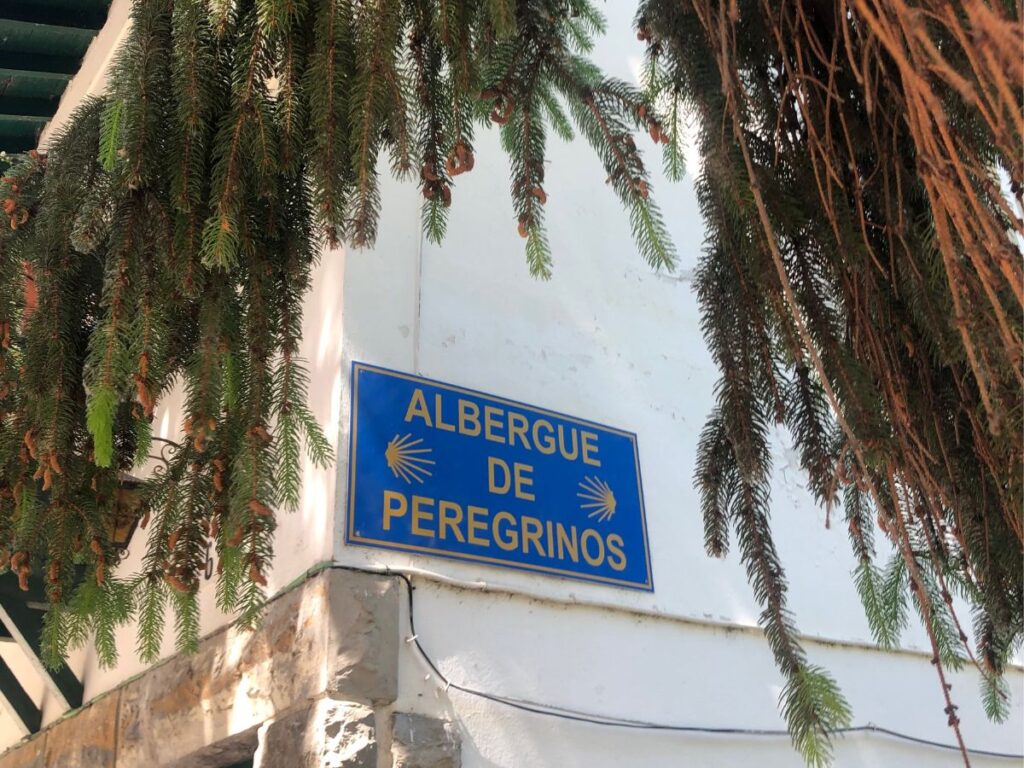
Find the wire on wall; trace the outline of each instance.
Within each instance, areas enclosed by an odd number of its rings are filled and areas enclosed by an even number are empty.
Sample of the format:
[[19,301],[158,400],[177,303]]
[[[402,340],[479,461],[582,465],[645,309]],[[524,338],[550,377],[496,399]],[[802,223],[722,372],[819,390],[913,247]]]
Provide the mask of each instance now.
[[[718,727],[659,723],[600,715],[563,707],[489,693],[452,681],[441,671],[422,645],[415,623],[414,597],[415,587],[409,574],[389,568],[373,569],[334,565],[336,569],[391,575],[401,578],[406,586],[410,635],[407,639],[447,692],[453,689],[461,693],[529,713],[571,721],[610,727],[652,731],[757,737],[788,737],[789,733],[784,729],[751,728],[735,726]],[[918,737],[871,723],[836,729],[837,734],[876,733],[905,742],[959,753],[960,748],[955,745]],[[981,749],[968,748],[968,753],[975,756],[1021,761],[1024,755]]]

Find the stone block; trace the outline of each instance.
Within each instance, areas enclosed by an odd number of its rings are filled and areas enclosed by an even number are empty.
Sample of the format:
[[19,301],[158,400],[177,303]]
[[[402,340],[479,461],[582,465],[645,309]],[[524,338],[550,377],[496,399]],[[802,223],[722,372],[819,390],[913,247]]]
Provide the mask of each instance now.
[[253,757],[258,745],[259,727],[253,727],[246,731],[236,734],[205,747],[165,767],[166,768],[221,768],[241,763]]
[[56,723],[47,730],[44,751],[46,768],[114,768],[116,760],[116,734],[119,692],[115,691],[91,702],[72,715]]
[[461,751],[460,740],[456,730],[452,723],[420,715],[407,713],[395,713],[392,720],[392,758],[393,768],[458,768],[461,764]]
[[358,706],[388,704],[396,698],[399,644],[399,579],[338,569],[325,571],[268,604],[261,627],[252,633],[231,626],[203,640],[194,656],[177,655],[53,726],[45,734],[0,757],[0,768],[101,768],[120,768],[214,768],[252,755],[262,725],[315,701],[320,702],[310,722],[319,723],[315,742],[328,750],[318,768],[340,766],[347,768],[376,768],[376,754],[371,710]]
[[0,756],[0,768],[46,768],[45,755],[45,741],[46,733],[39,733],[29,740],[14,745]]
[[325,618],[328,607],[327,580],[319,576],[268,604],[262,627],[253,633],[231,627],[204,640],[195,656],[177,656],[124,687],[120,712],[118,768],[147,768],[172,764],[203,749],[255,728],[268,719],[323,689]]
[[377,768],[378,758],[374,712],[369,708],[360,704],[321,698],[284,715],[269,725],[265,731],[256,757],[255,768]]
[[328,674],[327,693],[334,698],[368,703],[380,706],[393,702],[397,696],[397,677],[399,646],[400,580],[395,577],[384,577],[344,570],[331,570],[330,575],[330,613],[327,644]]
[[397,579],[332,569],[322,573],[268,604],[260,629],[251,633],[231,627],[202,641],[195,656],[176,656],[128,684],[122,691],[117,768],[150,768],[201,759],[211,748],[233,748],[233,738],[252,730],[303,703],[329,692],[336,699],[372,704],[392,702],[397,694],[399,596]]

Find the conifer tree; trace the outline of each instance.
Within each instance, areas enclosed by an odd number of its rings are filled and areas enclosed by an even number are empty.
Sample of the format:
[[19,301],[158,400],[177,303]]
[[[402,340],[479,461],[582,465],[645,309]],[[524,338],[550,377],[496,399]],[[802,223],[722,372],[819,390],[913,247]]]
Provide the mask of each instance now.
[[[218,605],[251,626],[260,616],[278,513],[298,504],[303,453],[320,466],[331,464],[332,451],[306,403],[307,374],[299,357],[302,305],[318,255],[327,244],[371,245],[378,228],[382,153],[398,176],[414,178],[423,193],[423,225],[430,238],[441,239],[458,176],[474,168],[473,130],[496,125],[511,161],[512,221],[524,240],[529,271],[548,277],[552,258],[544,231],[546,136],[580,133],[592,144],[617,194],[637,224],[637,249],[651,265],[669,267],[674,257],[632,131],[659,129],[642,92],[603,75],[584,57],[604,21],[588,0],[401,0],[134,0],[129,33],[116,58],[106,95],[84,102],[42,155],[35,151],[8,168],[0,184],[6,224],[0,231],[0,559],[26,588],[41,579],[50,605],[45,626],[45,652],[50,663],[93,637],[102,663],[114,663],[114,627],[138,618],[138,651],[147,662],[157,658],[166,622],[173,619],[179,649],[195,649],[198,642],[198,588],[211,548],[216,561]],[[143,520],[147,549],[141,574],[119,574],[112,534],[128,474],[157,450],[150,425],[162,397],[179,384],[185,393],[182,442],[144,487]]]
[[[331,450],[306,404],[307,375],[298,356],[302,304],[318,254],[326,244],[371,245],[378,229],[381,163],[422,190],[424,231],[440,240],[460,175],[474,169],[474,130],[494,125],[510,158],[513,216],[533,275],[549,276],[553,261],[544,231],[546,147],[550,135],[589,141],[630,218],[639,254],[655,267],[670,267],[674,259],[634,134],[662,143],[669,176],[682,175],[681,127],[694,117],[703,162],[696,185],[709,236],[697,280],[705,335],[722,372],[715,408],[701,437],[698,470],[708,552],[722,556],[734,535],[762,613],[761,624],[786,684],[779,701],[796,745],[811,765],[829,761],[829,733],[849,720],[848,708],[831,676],[808,661],[786,602],[786,581],[769,525],[770,425],[783,424],[792,433],[815,497],[829,508],[842,504],[857,562],[856,582],[878,643],[893,646],[914,611],[930,634],[949,723],[961,739],[945,670],[972,663],[981,671],[990,716],[1006,717],[1004,665],[1022,636],[1021,259],[1023,36],[1016,4],[798,0],[781,6],[761,0],[641,0],[636,28],[649,50],[646,93],[602,75],[586,56],[604,21],[589,0],[134,0],[131,27],[104,97],[85,102],[43,155],[32,153],[6,170],[0,188],[7,225],[0,232],[0,554],[25,587],[41,577],[50,603],[44,641],[51,662],[92,637],[104,663],[115,660],[114,627],[137,617],[140,655],[155,660],[169,615],[183,650],[198,646],[197,589],[209,547],[216,557],[219,607],[258,622],[278,512],[298,504],[302,453],[319,465],[331,463]],[[125,476],[155,450],[150,425],[161,398],[178,383],[185,389],[184,441],[144,489],[147,554],[141,575],[119,574],[111,534]],[[974,648],[952,603],[956,594],[973,610]],[[895,552],[886,565],[876,564],[875,527]]]
[[[795,743],[812,765],[828,761],[828,730],[846,719],[846,708],[833,681],[807,662],[786,603],[786,581],[769,525],[769,425],[785,425],[797,446],[812,493],[828,509],[842,505],[858,567],[854,575],[872,631],[881,646],[894,646],[913,609],[930,636],[946,719],[968,761],[946,672],[970,664],[979,669],[988,714],[1002,720],[1009,710],[1002,668],[1022,637],[1024,514],[1022,488],[1022,356],[1024,141],[1024,33],[1018,3],[885,0],[798,0],[779,4],[760,0],[642,0],[637,17],[638,37],[647,43],[650,92],[670,117],[665,130],[674,135],[681,115],[693,116],[702,162],[696,190],[708,233],[697,282],[706,339],[721,371],[716,405],[701,436],[696,481],[701,491],[707,551],[722,557],[733,532],[755,594],[764,608],[760,622],[787,683],[780,700]],[[875,562],[874,530],[879,530],[893,556],[883,568]],[[973,612],[974,647],[953,598],[962,597]],[[678,165],[675,135],[666,154],[670,171]]]

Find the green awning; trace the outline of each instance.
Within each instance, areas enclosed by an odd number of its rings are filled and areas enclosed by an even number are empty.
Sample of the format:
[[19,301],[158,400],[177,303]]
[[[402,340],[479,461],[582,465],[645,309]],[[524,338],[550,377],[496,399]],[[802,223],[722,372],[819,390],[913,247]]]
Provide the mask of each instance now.
[[56,111],[66,85],[78,70],[83,56],[106,18],[111,0],[4,0],[0,5],[0,151],[19,152],[35,147],[41,130]]

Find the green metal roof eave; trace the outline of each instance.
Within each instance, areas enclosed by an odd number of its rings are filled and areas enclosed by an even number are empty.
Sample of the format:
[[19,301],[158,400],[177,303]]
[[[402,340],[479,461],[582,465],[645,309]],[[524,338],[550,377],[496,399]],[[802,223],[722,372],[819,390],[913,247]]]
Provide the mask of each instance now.
[[36,99],[43,98],[59,99],[73,76],[69,74],[19,69],[0,68],[0,82],[3,86],[2,99],[7,97]]
[[96,33],[94,29],[61,26],[8,19],[0,16],[0,49],[6,52],[36,54],[51,54],[55,51],[59,51],[68,56],[82,58]]
[[0,5],[0,151],[21,152],[35,147],[42,129],[55,113],[66,86],[77,72],[83,56],[106,18],[111,0],[4,0]]
[[2,14],[4,18],[52,25],[98,29],[103,25],[108,12],[109,0],[4,0]]

